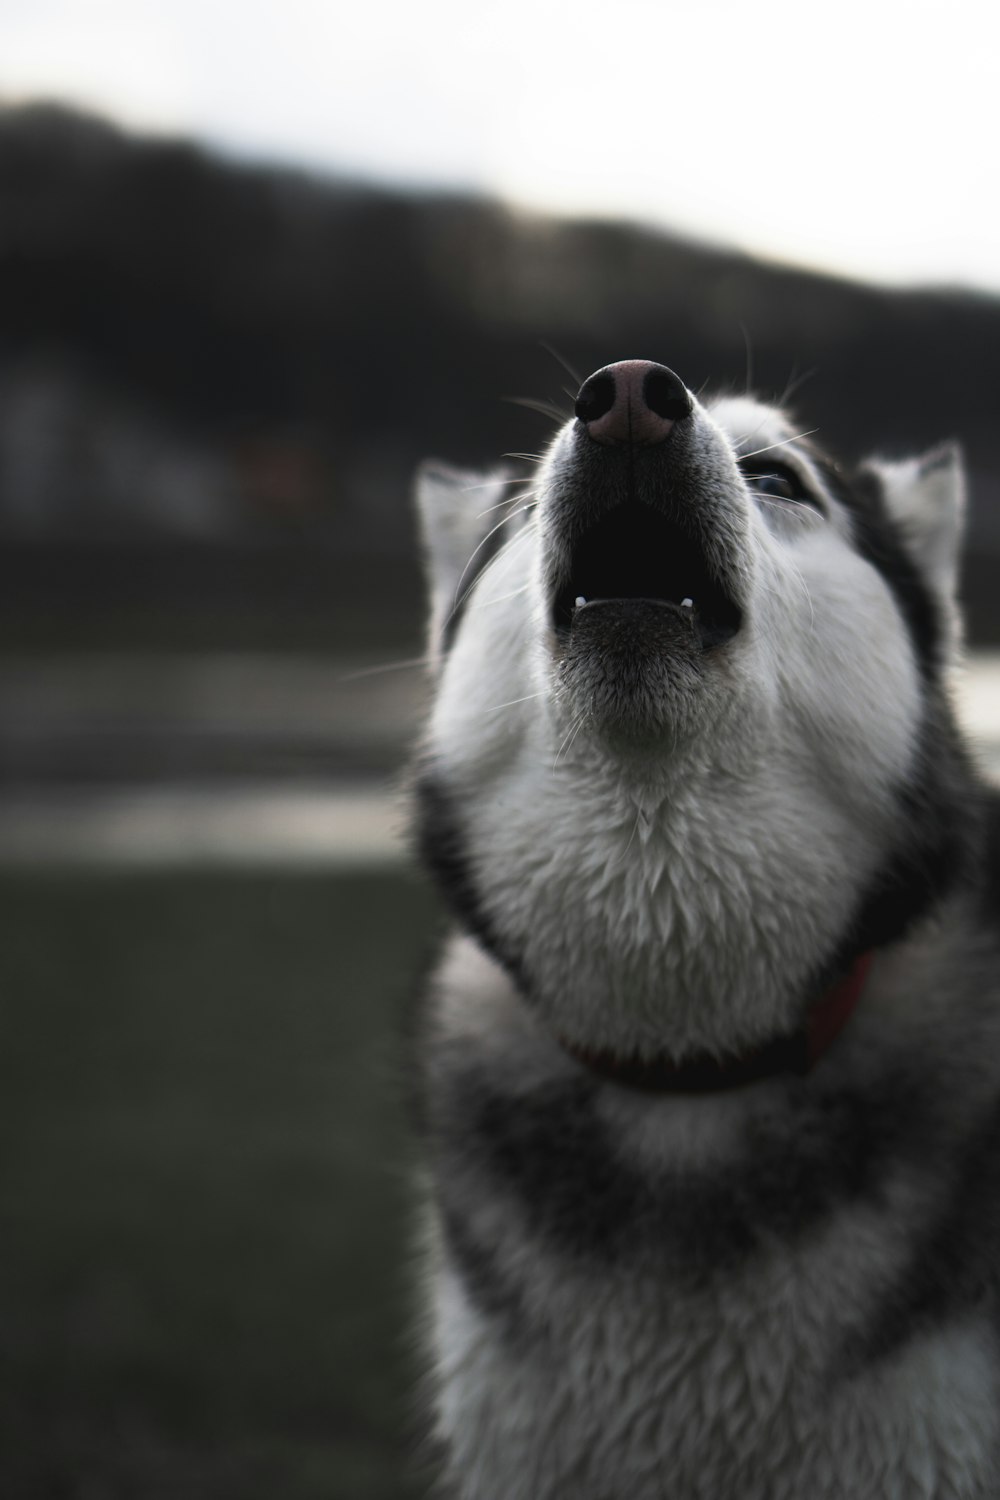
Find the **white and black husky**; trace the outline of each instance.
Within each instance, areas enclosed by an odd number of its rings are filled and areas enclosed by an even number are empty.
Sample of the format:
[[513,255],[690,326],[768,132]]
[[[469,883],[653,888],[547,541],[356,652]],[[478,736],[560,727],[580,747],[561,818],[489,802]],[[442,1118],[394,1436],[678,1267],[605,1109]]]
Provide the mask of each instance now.
[[458,921],[420,1025],[425,1131],[431,1170],[429,1245],[436,1426],[444,1447],[445,1492],[469,1500],[991,1500],[1000,1494],[1000,994],[991,801],[968,766],[948,695],[960,634],[954,600],[962,505],[961,465],[953,449],[845,475],[776,410],[739,397],[704,406],[663,366],[632,359],[591,375],[540,468],[532,494],[503,527],[502,482],[428,467],[418,486],[431,581],[437,691],[417,779],[418,839]]

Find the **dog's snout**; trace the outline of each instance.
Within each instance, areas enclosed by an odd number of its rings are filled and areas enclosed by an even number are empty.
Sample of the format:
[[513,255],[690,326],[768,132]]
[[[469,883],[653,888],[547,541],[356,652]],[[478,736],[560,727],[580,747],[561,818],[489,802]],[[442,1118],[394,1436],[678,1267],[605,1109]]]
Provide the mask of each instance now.
[[626,360],[604,367],[590,376],[581,387],[575,406],[575,414],[595,441],[607,445],[649,446],[665,441],[677,421],[690,416],[693,408],[690,395],[680,378],[666,367],[648,360]]

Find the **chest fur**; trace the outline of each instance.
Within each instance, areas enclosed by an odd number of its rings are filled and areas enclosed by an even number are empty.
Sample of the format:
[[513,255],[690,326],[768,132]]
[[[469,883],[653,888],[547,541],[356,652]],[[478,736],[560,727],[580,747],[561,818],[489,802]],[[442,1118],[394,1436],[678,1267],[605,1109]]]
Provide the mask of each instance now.
[[521,1282],[513,1301],[487,1306],[463,1273],[447,1260],[437,1270],[435,1296],[440,1418],[464,1500],[557,1500],[704,1500],[738,1496],[742,1500],[979,1500],[997,1493],[998,1375],[992,1339],[981,1321],[966,1317],[906,1343],[886,1359],[857,1365],[845,1358],[844,1278],[821,1251],[790,1265],[782,1256],[725,1286],[709,1277],[702,1286],[609,1274],[597,1280],[570,1266],[531,1269],[534,1286]]

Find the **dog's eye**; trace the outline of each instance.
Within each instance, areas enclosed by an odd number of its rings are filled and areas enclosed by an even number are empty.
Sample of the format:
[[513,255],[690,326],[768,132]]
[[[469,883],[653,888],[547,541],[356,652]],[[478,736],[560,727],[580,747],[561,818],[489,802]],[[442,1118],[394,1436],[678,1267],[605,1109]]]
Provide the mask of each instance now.
[[782,475],[776,474],[766,474],[752,477],[753,488],[757,493],[776,498],[791,500],[796,498],[794,486],[791,481]]
[[783,501],[809,504],[819,509],[817,501],[807,490],[798,475],[789,466],[774,463],[744,462],[740,468],[753,493],[765,497]]

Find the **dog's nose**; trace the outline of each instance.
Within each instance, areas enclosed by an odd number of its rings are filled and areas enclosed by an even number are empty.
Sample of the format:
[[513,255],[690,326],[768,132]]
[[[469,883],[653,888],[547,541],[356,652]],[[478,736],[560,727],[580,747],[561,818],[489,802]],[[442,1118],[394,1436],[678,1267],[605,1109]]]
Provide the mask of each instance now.
[[648,446],[664,441],[677,421],[689,416],[692,411],[691,397],[680,378],[665,366],[646,360],[626,360],[602,368],[590,376],[581,387],[575,405],[575,413],[593,439],[602,444]]

